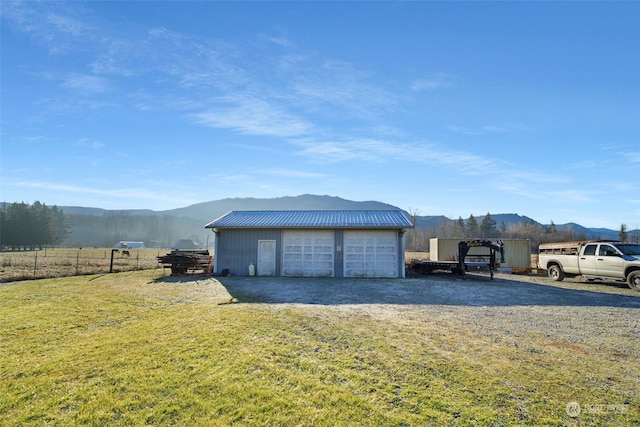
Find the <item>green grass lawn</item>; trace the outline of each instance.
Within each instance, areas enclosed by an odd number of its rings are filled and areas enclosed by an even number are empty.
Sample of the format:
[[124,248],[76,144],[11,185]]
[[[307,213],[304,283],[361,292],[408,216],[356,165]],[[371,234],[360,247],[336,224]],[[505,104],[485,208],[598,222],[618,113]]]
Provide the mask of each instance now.
[[[638,374],[638,360],[621,360],[619,372],[591,352],[561,342],[550,346],[542,335],[529,337],[521,346],[486,336],[479,336],[453,319],[448,323],[376,321],[365,314],[348,313],[323,306],[277,305],[236,302],[215,280],[168,282],[155,280],[163,273],[157,270],[23,282],[0,286],[0,425],[183,425],[362,426],[634,425],[640,424],[638,378],[628,378],[628,364],[636,365],[630,372]],[[619,406],[588,408],[577,418],[568,417],[565,407],[571,401]]]

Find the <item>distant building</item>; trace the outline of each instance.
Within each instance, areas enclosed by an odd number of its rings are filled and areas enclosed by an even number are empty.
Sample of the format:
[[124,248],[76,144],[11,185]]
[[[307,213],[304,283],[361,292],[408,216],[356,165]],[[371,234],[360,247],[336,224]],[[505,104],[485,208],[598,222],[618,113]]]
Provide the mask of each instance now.
[[402,210],[354,210],[324,211],[232,211],[206,225],[215,233],[215,250],[214,273],[221,273],[226,269],[231,275],[247,276],[251,273],[262,276],[321,277],[404,277],[404,232],[414,224]]
[[114,245],[114,248],[119,248],[117,249],[124,248],[122,249],[139,248],[145,248],[145,246],[144,242],[128,241],[120,241]]

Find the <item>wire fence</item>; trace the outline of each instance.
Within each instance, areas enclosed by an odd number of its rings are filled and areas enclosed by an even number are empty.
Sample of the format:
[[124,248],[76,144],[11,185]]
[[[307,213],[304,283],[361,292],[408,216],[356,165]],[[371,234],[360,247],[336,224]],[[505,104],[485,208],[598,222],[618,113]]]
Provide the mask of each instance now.
[[79,249],[53,248],[34,251],[0,252],[0,282],[96,274],[160,268],[157,257],[168,252],[168,249],[136,249],[116,250],[109,248],[83,248]]

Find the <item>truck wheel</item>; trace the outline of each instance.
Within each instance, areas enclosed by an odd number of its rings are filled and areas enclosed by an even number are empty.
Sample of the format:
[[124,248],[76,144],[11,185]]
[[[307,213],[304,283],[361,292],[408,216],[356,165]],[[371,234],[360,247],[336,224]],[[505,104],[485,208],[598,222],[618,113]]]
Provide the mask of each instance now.
[[630,273],[627,278],[627,283],[629,287],[630,288],[637,291],[640,291],[640,270],[637,270]]
[[556,281],[561,281],[564,279],[565,275],[560,266],[556,265],[553,265],[548,268],[548,277],[553,280]]

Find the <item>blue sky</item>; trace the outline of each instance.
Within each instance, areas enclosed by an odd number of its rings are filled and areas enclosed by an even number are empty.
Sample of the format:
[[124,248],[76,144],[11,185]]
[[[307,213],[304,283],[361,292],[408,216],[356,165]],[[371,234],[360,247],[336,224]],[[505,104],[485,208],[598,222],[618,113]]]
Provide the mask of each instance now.
[[545,223],[576,222],[587,227],[640,228],[640,2],[125,2],[1,2],[1,200],[120,209],[170,209],[230,197],[267,198],[305,194],[331,195],[353,200],[375,200],[418,211],[422,215],[444,215],[453,218],[515,212]]

